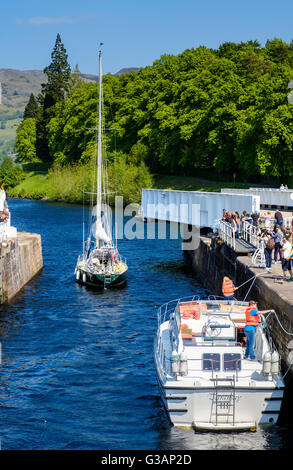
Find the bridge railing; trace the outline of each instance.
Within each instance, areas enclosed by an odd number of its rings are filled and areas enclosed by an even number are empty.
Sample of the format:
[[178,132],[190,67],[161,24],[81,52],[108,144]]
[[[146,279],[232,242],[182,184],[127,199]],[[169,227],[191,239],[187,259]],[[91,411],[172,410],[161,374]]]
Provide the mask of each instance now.
[[221,220],[219,222],[219,235],[221,239],[222,240],[229,246],[235,250],[236,240],[235,234],[235,230],[231,224]]
[[[244,240],[251,245],[260,250],[263,251],[263,245],[260,241],[260,229],[247,221],[243,221],[241,225],[241,235]],[[235,249],[236,239],[236,231],[231,224],[221,220],[218,220],[218,230],[220,238],[228,245],[234,249]],[[289,229],[292,225],[293,217],[283,217],[284,223],[283,227]],[[272,231],[276,222],[272,217],[270,220],[270,225],[269,229]]]
[[246,221],[245,220],[242,224],[242,235],[243,239],[249,243],[257,248],[259,248],[259,228]]

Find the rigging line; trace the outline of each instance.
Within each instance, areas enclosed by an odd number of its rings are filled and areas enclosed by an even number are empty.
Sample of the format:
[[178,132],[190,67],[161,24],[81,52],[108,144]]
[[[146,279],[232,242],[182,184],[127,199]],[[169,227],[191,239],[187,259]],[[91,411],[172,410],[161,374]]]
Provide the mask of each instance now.
[[287,369],[285,373],[281,378],[282,378],[283,381],[284,379],[288,373],[292,366],[292,364],[290,364]]
[[279,325],[285,334],[290,335],[288,336],[293,336],[293,332],[289,332],[285,330],[285,329],[282,325],[275,310],[271,311],[266,317],[264,317],[266,322],[267,320],[270,316],[273,313],[275,316]]
[[256,279],[256,276],[255,276],[253,281],[250,286],[249,289],[246,294],[243,300],[244,302],[246,299],[246,298],[248,295]]
[[239,286],[236,288],[238,289],[253,279],[257,277],[262,275],[263,274],[265,273],[260,273],[258,274],[257,274],[253,276],[249,279]]

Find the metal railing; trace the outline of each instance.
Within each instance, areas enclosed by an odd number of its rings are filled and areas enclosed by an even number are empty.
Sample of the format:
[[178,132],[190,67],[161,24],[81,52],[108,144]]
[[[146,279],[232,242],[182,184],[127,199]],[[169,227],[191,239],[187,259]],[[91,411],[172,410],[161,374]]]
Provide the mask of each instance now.
[[[210,306],[214,306],[214,309],[211,311],[214,317],[218,313],[221,317],[224,313],[214,311],[218,309],[215,307],[221,304],[227,305],[227,310],[225,314],[229,313],[233,313],[233,306],[243,306],[248,307],[248,302],[235,300],[212,300],[210,295],[208,298],[201,298],[197,295],[179,298],[172,300],[160,306],[157,311],[158,325],[159,326],[163,323],[170,318],[170,315],[176,312],[176,308],[183,302],[195,302],[199,305],[199,310],[201,313],[201,304],[207,304],[207,302]],[[207,309],[203,309],[202,312],[207,313]]]
[[246,221],[242,221],[242,235],[243,239],[252,245],[257,248],[259,248],[259,241],[260,229],[252,224]]
[[[242,238],[257,249],[261,248],[260,245],[260,239],[261,227],[258,227],[247,221],[243,221],[241,224],[240,234]],[[215,224],[217,227],[219,236],[226,244],[235,249],[236,240],[236,236],[237,230],[229,223],[222,220],[218,220]],[[283,217],[283,228],[289,229],[289,228],[293,227],[293,216],[289,217]],[[267,230],[273,230],[276,223],[276,218],[270,218],[268,223],[266,225]]]
[[222,240],[229,246],[235,250],[236,242],[236,231],[232,225],[233,224],[228,223],[224,221],[220,220],[219,223],[219,235],[221,239]]
[[[241,227],[241,235],[244,240],[256,248],[259,248],[259,241],[260,229],[257,227],[246,221],[243,221]],[[220,220],[219,223],[219,237],[229,246],[234,249],[236,245],[236,233],[238,232],[233,226],[233,225],[224,221]]]

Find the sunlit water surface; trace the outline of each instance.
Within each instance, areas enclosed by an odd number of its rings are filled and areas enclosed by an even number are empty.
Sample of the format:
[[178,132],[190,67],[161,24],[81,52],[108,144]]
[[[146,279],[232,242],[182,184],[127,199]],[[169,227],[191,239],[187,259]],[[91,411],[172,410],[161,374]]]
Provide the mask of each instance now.
[[19,230],[40,233],[42,238],[44,269],[9,306],[2,306],[0,320],[0,338],[2,345],[2,363],[0,378],[0,430],[1,448],[5,450],[26,449],[35,450],[49,449],[178,450],[203,449],[275,449],[290,448],[293,441],[291,431],[277,427],[250,433],[197,433],[172,427],[167,418],[158,393],[152,347],[157,325],[156,307],[169,300],[195,294],[202,296],[207,294],[200,280],[184,267],[180,240],[148,240],[144,239],[120,240],[119,251],[127,258],[129,267],[127,284],[124,288],[99,292],[76,284],[73,276],[76,259],[82,248],[82,230],[83,210],[81,206],[22,200],[10,200],[9,205],[12,215],[12,222]]

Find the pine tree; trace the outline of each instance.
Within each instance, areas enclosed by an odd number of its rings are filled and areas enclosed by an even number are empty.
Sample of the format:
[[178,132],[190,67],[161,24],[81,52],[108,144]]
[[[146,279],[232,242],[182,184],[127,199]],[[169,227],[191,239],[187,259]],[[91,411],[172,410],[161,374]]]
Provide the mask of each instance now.
[[73,72],[72,73],[69,82],[68,93],[68,97],[70,98],[76,89],[79,88],[85,83],[81,76],[81,73],[79,69],[78,64],[76,64],[76,65]]
[[51,64],[44,69],[44,74],[47,75],[47,83],[42,83],[42,90],[38,100],[41,106],[36,127],[36,148],[38,158],[46,162],[50,162],[53,160],[53,156],[49,152],[47,137],[46,127],[50,119],[52,112],[51,108],[58,102],[63,101],[69,88],[69,83],[71,75],[71,71],[66,50],[61,40],[60,34],[57,34],[55,45],[51,55]]
[[60,34],[58,32],[54,48],[51,55],[51,64],[44,69],[44,72],[47,76],[47,83],[42,84],[42,93],[44,97],[44,107],[46,110],[58,102],[64,100],[65,94],[68,90],[70,77],[71,77],[71,71],[70,66],[68,62],[68,56],[65,48],[61,40]]
[[38,118],[39,111],[39,107],[37,102],[33,93],[31,93],[29,100],[25,108],[24,113],[23,119],[33,118],[36,119]]

